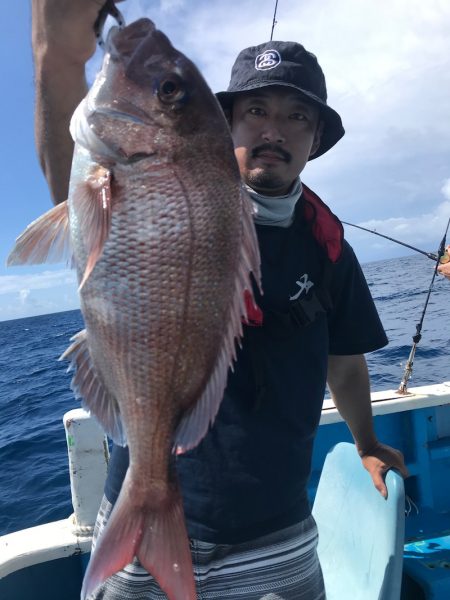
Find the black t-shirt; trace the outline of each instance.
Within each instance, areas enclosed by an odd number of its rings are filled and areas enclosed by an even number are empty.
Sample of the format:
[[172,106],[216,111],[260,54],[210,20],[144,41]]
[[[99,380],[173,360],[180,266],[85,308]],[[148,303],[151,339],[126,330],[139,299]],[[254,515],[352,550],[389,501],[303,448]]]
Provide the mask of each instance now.
[[[230,372],[223,400],[212,428],[197,447],[177,458],[177,469],[182,491],[188,532],[191,537],[214,543],[239,543],[296,523],[309,515],[310,511],[307,495],[307,483],[310,471],[313,442],[320,417],[326,382],[328,354],[349,355],[370,352],[385,345],[387,340],[363,274],[351,247],[345,241],[341,257],[335,265],[330,263],[302,217],[300,202],[294,223],[288,228],[257,226],[262,266],[263,297],[256,293],[258,303],[264,314],[263,326],[257,327],[246,326],[234,369]],[[128,450],[115,447],[112,454],[105,492],[111,502],[115,501],[128,465]],[[298,318],[298,310],[292,310],[304,300],[311,306],[311,298],[319,299],[310,322]]]

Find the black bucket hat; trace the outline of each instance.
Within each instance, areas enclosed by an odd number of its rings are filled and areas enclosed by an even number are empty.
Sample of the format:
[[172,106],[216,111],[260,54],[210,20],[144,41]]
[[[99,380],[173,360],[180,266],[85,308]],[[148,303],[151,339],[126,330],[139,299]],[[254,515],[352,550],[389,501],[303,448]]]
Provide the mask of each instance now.
[[290,87],[299,91],[305,98],[319,109],[320,117],[324,124],[320,146],[310,159],[311,160],[325,153],[341,139],[345,133],[340,116],[337,112],[327,105],[327,94],[325,77],[315,55],[309,52],[301,45],[295,42],[270,41],[263,44],[242,50],[233,65],[228,91],[216,93],[216,97],[224,109],[229,109],[235,96],[239,93],[274,85]]

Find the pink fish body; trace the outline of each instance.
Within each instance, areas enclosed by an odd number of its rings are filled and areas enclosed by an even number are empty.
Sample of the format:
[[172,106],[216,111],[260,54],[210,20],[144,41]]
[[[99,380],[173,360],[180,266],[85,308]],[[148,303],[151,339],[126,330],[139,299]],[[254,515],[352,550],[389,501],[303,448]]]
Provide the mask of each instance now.
[[16,243],[8,264],[34,263],[60,257],[69,246],[79,275],[81,307],[86,326],[63,355],[77,369],[71,387],[116,443],[129,445],[130,463],[117,503],[93,553],[83,586],[82,598],[88,598],[95,588],[137,556],[171,600],[194,600],[196,595],[182,505],[175,474],[174,455],[195,446],[207,432],[219,408],[237,338],[242,335],[241,319],[246,317],[244,294],[251,293],[250,271],[259,283],[259,257],[249,198],[243,193],[228,126],[215,98],[193,63],[172,47],[168,39],[144,18],[121,30],[111,31],[103,67],[88,95],[76,111],[71,125],[75,146],[68,202],[57,206],[29,226]]

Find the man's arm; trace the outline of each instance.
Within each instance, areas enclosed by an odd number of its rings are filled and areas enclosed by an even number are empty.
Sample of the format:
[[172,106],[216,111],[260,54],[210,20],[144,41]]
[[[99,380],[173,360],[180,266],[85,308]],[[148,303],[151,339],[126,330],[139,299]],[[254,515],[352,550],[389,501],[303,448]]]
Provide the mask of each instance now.
[[328,383],[332,398],[339,412],[347,424],[353,436],[359,454],[365,467],[370,474],[376,488],[384,497],[388,496],[384,478],[385,473],[391,468],[398,469],[404,478],[408,476],[402,453],[395,449],[380,443],[375,434],[372,415],[370,393],[370,382],[366,363],[364,355],[340,356],[329,356],[328,365]]
[[85,65],[94,52],[96,42],[93,25],[105,0],[32,0],[32,42],[35,70],[35,136],[37,152],[55,204],[66,200],[67,196],[73,149],[73,144],[69,131],[70,119],[76,107],[86,94]]

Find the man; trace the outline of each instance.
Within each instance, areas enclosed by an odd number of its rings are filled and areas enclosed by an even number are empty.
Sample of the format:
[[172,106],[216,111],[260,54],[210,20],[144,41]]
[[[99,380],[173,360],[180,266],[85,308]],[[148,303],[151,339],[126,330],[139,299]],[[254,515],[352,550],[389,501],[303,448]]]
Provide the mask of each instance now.
[[[177,468],[183,494],[198,596],[223,598],[317,600],[326,596],[316,550],[318,532],[310,511],[306,490],[314,437],[319,421],[326,380],[338,409],[349,426],[363,463],[380,493],[387,495],[383,475],[392,466],[407,476],[402,454],[376,440],[372,422],[368,373],[363,353],[382,347],[387,341],[358,263],[343,236],[341,223],[312,191],[302,184],[299,176],[308,161],[328,151],[345,133],[339,115],[327,105],[325,79],[315,57],[300,45],[292,42],[272,42],[242,51],[234,66],[229,89],[217,95],[229,120],[241,175],[257,208],[256,225],[261,252],[264,295],[258,297],[259,310],[255,310],[245,328],[244,341],[214,426],[197,448],[177,458]],[[55,202],[66,198],[72,146],[67,125],[74,109],[85,94],[84,65],[95,45],[92,27],[102,2],[91,0],[33,0],[33,43],[36,71],[36,139],[41,162]],[[155,582],[136,561],[102,585],[95,598],[107,600],[166,598]],[[98,537],[118,494],[128,463],[127,449],[114,448],[96,532]]]

